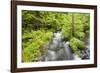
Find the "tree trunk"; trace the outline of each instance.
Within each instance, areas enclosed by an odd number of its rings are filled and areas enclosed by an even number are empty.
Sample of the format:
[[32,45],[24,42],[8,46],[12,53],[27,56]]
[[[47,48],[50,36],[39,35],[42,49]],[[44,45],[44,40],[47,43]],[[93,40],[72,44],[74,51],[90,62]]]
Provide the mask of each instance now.
[[74,36],[74,14],[72,12],[72,36]]

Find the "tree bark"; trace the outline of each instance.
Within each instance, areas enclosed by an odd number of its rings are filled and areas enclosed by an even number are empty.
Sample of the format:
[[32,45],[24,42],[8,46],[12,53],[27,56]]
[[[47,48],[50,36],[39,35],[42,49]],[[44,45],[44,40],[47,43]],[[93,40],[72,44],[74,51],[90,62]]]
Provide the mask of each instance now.
[[72,12],[72,36],[74,36],[74,14]]

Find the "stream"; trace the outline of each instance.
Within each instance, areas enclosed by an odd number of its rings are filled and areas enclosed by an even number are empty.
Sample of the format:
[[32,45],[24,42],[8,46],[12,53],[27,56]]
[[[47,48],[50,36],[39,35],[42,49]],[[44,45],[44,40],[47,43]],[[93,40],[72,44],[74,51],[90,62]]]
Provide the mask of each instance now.
[[56,33],[55,31],[53,38],[49,44],[47,46],[46,44],[47,51],[46,55],[42,57],[43,58],[39,61],[55,61],[68,60],[78,60],[85,59],[89,59],[90,54],[89,47],[90,43],[89,45],[89,38],[87,41],[86,49],[82,50],[81,49],[81,53],[80,57],[76,55],[73,53],[72,52],[69,46],[69,43],[65,41],[62,40],[63,38],[60,32],[61,31],[57,31]]
[[49,45],[47,53],[45,60],[48,61],[53,61],[66,60],[73,60],[74,59],[73,56],[72,52],[69,47],[67,43],[63,41],[62,42],[62,37],[59,31],[55,33],[54,32],[54,36],[50,44]]

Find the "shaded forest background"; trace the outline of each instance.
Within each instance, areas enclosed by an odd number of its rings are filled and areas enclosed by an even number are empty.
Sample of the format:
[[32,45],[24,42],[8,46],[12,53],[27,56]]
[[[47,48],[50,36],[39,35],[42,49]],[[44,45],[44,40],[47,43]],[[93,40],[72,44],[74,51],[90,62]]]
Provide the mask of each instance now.
[[56,12],[40,11],[36,11],[22,10],[22,62],[32,62],[33,60],[37,60],[39,56],[40,57],[43,53],[43,48],[44,50],[43,46],[48,43],[50,42],[50,41],[53,37],[53,33],[58,29],[60,29],[61,35],[62,33],[63,39],[67,42],[69,42],[69,45],[71,49],[73,52],[74,53],[78,55],[80,54],[80,50],[84,48],[85,47],[85,43],[86,39],[87,38],[89,37],[90,21],[90,14],[88,13],[78,13],[72,12],[74,13],[70,12]]

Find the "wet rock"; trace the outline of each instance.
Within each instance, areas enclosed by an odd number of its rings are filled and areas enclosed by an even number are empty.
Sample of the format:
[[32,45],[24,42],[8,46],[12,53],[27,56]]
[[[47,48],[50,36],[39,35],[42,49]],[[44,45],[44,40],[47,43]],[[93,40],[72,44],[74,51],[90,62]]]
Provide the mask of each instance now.
[[90,50],[87,48],[85,48],[81,50],[81,54],[80,55],[82,59],[89,59],[90,57]]

